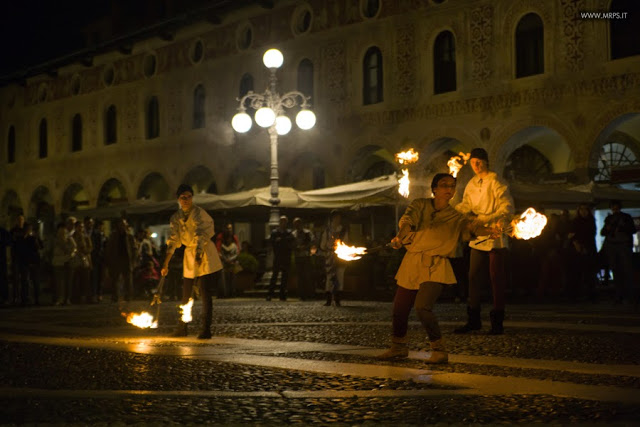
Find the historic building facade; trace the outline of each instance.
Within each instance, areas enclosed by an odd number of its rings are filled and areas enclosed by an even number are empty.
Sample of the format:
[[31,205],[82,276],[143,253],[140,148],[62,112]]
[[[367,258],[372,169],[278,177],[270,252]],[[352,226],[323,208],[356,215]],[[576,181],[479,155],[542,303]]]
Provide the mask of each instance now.
[[413,146],[422,158],[413,170],[420,179],[443,169],[450,154],[480,146],[489,150],[492,168],[512,181],[540,184],[555,182],[587,183],[592,180],[609,180],[613,167],[637,166],[640,155],[640,47],[630,36],[638,27],[640,13],[621,19],[587,19],[581,11],[615,12],[628,3],[605,0],[310,0],[274,2],[273,8],[249,7],[234,11],[219,23],[201,22],[179,29],[173,37],[151,37],[133,42],[130,49],[115,49],[0,88],[0,212],[6,224],[10,215],[22,209],[29,218],[50,218],[80,210],[112,206],[142,198],[169,199],[180,182],[189,182],[199,191],[226,193],[269,185],[269,134],[256,126],[244,136],[233,132],[230,122],[238,107],[237,97],[251,90],[261,92],[268,87],[268,72],[261,63],[264,50],[279,47],[286,59],[278,74],[280,93],[298,89],[309,95],[318,124],[310,131],[295,130],[279,139],[280,184],[304,190],[363,180],[396,170],[392,154]]

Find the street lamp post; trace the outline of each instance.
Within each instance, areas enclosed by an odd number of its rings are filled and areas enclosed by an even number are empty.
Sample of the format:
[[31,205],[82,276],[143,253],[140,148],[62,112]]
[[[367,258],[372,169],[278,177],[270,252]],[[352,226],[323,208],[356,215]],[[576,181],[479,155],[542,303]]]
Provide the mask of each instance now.
[[271,196],[270,201],[271,207],[269,225],[273,228],[279,225],[279,197],[278,148],[278,135],[286,135],[292,127],[291,121],[285,114],[286,109],[290,109],[299,105],[301,109],[296,116],[296,124],[303,130],[311,129],[315,124],[316,118],[314,113],[310,110],[309,97],[298,91],[291,91],[281,95],[277,91],[277,82],[276,71],[282,64],[284,59],[282,53],[276,49],[268,49],[263,56],[263,63],[270,70],[269,86],[261,95],[250,91],[239,100],[238,113],[232,118],[232,126],[236,132],[243,133],[249,131],[252,125],[252,119],[246,112],[247,106],[256,110],[255,120],[258,125],[267,129],[270,137],[270,153],[271,157],[270,180],[271,187],[270,192]]

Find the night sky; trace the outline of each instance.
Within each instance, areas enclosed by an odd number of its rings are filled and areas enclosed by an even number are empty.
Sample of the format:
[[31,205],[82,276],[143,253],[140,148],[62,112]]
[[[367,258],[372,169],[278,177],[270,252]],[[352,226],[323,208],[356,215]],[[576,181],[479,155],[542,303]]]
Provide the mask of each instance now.
[[3,54],[0,63],[0,76],[5,76],[29,66],[35,65],[77,50],[83,48],[83,36],[81,30],[87,23],[94,19],[106,2],[101,0],[11,0],[3,1],[0,7],[0,25],[2,49]]

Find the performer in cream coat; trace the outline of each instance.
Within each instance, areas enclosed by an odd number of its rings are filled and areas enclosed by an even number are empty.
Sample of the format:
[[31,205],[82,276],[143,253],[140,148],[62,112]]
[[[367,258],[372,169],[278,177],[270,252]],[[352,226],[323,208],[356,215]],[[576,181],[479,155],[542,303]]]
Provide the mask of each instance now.
[[393,330],[391,349],[378,357],[385,359],[408,357],[408,344],[406,336],[410,311],[413,305],[429,339],[432,352],[426,363],[446,363],[448,358],[437,319],[432,309],[444,286],[456,283],[456,279],[448,257],[454,257],[460,239],[470,240],[471,234],[490,235],[492,231],[469,219],[448,204],[455,191],[455,178],[448,174],[435,174],[431,186],[434,198],[424,198],[413,200],[399,221],[400,230],[397,236],[393,238],[391,245],[397,249],[404,245],[407,251],[395,277],[398,285],[394,299],[392,324]]
[[[508,247],[508,237],[504,234],[497,238],[488,240],[477,239],[468,243],[471,249],[469,265],[469,294],[467,311],[468,319],[466,324],[456,329],[455,333],[464,333],[481,329],[480,304],[480,293],[482,285],[490,279],[493,298],[493,309],[490,313],[491,327],[490,334],[498,335],[503,333],[503,326],[505,303],[506,274],[505,265]],[[469,162],[475,174],[466,186],[462,202],[455,207],[458,211],[483,224],[495,224],[499,226],[501,222],[508,224],[514,212],[514,204],[506,182],[495,173],[489,170],[488,154],[483,148],[476,148],[471,151]]]
[[[162,276],[167,276],[169,262],[176,249],[183,245],[185,246],[183,265],[183,282],[182,305],[186,304],[191,297],[194,285],[199,286],[200,294],[203,304],[203,326],[198,338],[203,339],[211,338],[212,308],[212,294],[218,283],[222,268],[222,264],[216,248],[211,239],[214,235],[214,222],[205,210],[193,204],[193,189],[185,184],[181,184],[176,193],[180,206],[180,210],[171,216],[170,223],[170,235],[167,240],[167,252],[161,272]],[[179,320],[178,327],[172,336],[187,336],[187,324]]]

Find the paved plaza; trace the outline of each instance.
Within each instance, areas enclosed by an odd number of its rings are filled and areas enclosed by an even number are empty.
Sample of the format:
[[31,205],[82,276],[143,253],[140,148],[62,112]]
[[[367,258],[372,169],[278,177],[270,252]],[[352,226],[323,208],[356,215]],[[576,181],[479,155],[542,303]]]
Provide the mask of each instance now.
[[[4,308],[0,310],[0,400],[3,424],[225,424],[229,425],[289,423],[355,425],[408,425],[441,423],[445,425],[520,423],[637,425],[640,415],[640,313],[628,305],[596,304],[536,305],[514,304],[508,307],[504,336],[491,336],[481,332],[455,336],[452,329],[466,318],[464,305],[445,302],[436,307],[450,351],[450,364],[435,366],[424,364],[426,340],[414,314],[409,332],[411,351],[409,359],[388,362],[376,359],[389,342],[391,306],[390,302],[346,301],[343,307],[323,307],[321,301],[265,301],[261,299],[242,298],[214,300],[213,340],[197,340],[200,303],[194,304],[194,323],[187,338],[168,338],[178,316],[175,302],[162,303],[158,329],[139,329],[126,323],[116,303],[54,307]],[[136,301],[123,308],[124,312],[149,310],[148,301]],[[488,308],[483,314],[484,330],[488,330]]]

